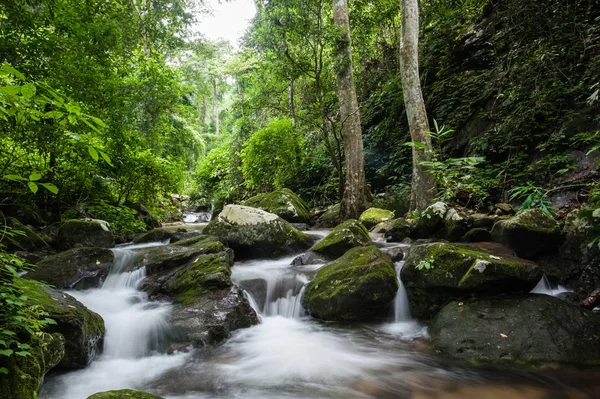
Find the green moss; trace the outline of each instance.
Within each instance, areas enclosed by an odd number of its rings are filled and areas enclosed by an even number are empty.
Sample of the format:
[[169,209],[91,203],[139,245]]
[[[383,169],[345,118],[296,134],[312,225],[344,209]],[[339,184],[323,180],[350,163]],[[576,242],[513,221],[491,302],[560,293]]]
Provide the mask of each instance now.
[[394,212],[385,209],[375,208],[370,208],[363,212],[360,217],[359,220],[368,230],[379,223],[390,220],[394,219]]
[[359,246],[363,246],[371,243],[371,239],[367,230],[361,223],[354,219],[350,219],[337,226],[337,227],[322,240],[313,246],[310,250],[323,255],[330,259],[334,259],[341,256],[350,249]]
[[394,269],[391,260],[375,247],[370,246],[351,249],[338,259],[320,269],[314,279],[307,285],[303,299],[303,303],[310,313],[319,318],[327,320],[361,320],[373,318],[380,314],[394,297],[398,287]]
[[279,216],[285,220],[290,222],[307,223],[310,219],[310,212],[308,204],[292,191],[286,188],[282,188],[269,193],[259,194],[245,201],[245,205],[261,209]]
[[148,393],[140,391],[126,389],[124,390],[116,390],[96,393],[88,397],[87,399],[162,399],[161,397]]

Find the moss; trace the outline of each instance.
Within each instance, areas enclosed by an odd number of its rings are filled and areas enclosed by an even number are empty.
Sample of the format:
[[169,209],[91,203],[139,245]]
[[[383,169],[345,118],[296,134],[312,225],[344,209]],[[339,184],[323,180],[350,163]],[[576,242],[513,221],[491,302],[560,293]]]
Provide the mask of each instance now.
[[319,218],[317,224],[318,226],[328,228],[333,228],[343,221],[340,219],[340,204],[335,204],[328,208]]
[[126,389],[124,390],[116,390],[96,393],[88,397],[87,399],[162,399],[161,397],[148,393],[140,391]]
[[359,220],[368,230],[381,222],[392,220],[394,217],[394,212],[385,209],[375,208],[370,208],[365,211],[360,215]]
[[222,252],[215,254],[210,254],[199,256],[190,261],[189,265],[177,271],[175,275],[171,278],[167,286],[168,293],[175,295],[175,301],[182,304],[189,304],[195,301],[209,292],[230,287],[232,286],[229,254],[226,252]]
[[246,205],[264,210],[277,215],[289,222],[306,223],[310,220],[310,212],[308,204],[292,191],[285,188],[268,193],[260,194],[245,201]]
[[330,259],[334,259],[341,256],[350,249],[359,246],[363,246],[371,243],[371,239],[367,230],[361,223],[354,219],[350,219],[337,226],[336,228],[323,239],[314,245],[310,250],[325,256]]
[[327,320],[361,320],[370,319],[380,314],[394,297],[398,287],[395,272],[391,260],[375,247],[369,246],[367,247],[353,248],[340,258],[320,269],[314,279],[307,285],[303,299],[303,303],[310,313],[319,318]]

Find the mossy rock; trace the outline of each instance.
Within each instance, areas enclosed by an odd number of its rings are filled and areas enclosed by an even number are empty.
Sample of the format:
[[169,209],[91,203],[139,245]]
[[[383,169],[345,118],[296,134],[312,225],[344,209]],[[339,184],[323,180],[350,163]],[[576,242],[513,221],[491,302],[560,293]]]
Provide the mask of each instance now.
[[383,194],[378,194],[373,200],[372,207],[377,208],[385,209],[393,212],[397,215],[402,215],[408,212],[409,208],[410,202],[408,197],[404,198],[395,195]]
[[485,295],[512,292],[528,292],[534,287],[541,277],[541,270],[535,263],[502,254],[498,256],[472,246],[441,243],[431,243],[412,246],[401,274],[409,300],[412,314],[419,319],[431,319],[449,300],[476,295]]
[[455,301],[449,303],[444,307],[433,321],[429,330],[432,340],[432,348],[436,354],[456,358],[477,364],[486,363],[523,367],[540,366],[548,363],[581,366],[600,366],[600,342],[597,333],[600,328],[600,316],[577,307],[554,297],[545,295],[526,295],[521,297],[502,299],[497,298],[469,300],[460,303]]
[[446,213],[444,220],[444,225],[441,234],[442,237],[452,242],[458,241],[471,229],[473,221],[468,216],[463,213],[459,212],[455,208],[450,208]]
[[320,241],[313,246],[310,250],[331,260],[341,256],[350,249],[355,247],[368,245],[372,242],[368,231],[361,223],[354,219],[350,219],[335,227],[333,231]]
[[168,240],[172,240],[173,236],[174,236],[175,232],[165,229],[157,228],[159,229],[154,229],[144,233],[139,234],[134,237],[133,242],[137,244],[155,242],[162,242]]
[[269,193],[259,194],[245,201],[244,205],[251,207],[260,209],[277,215],[288,222],[301,223],[308,223],[310,220],[310,212],[308,204],[292,191],[286,188],[282,188]]
[[49,333],[59,333],[65,337],[65,355],[59,364],[63,369],[80,369],[86,367],[101,351],[105,330],[104,321],[99,315],[91,311],[73,297],[61,291],[49,287],[37,281],[22,279],[18,279],[16,285],[28,298],[31,305],[38,305],[58,323],[47,328]]
[[398,218],[391,221],[388,226],[385,235],[386,241],[391,242],[400,242],[407,238],[411,236],[415,226],[412,222],[402,218]]
[[332,228],[336,226],[342,222],[340,215],[340,210],[341,204],[335,204],[328,208],[318,219],[316,225],[319,227],[328,228]]
[[122,390],[118,390],[108,391],[96,393],[88,397],[87,399],[164,399],[160,397],[146,392],[127,389]]
[[111,248],[115,246],[115,239],[112,233],[106,229],[105,225],[96,221],[74,220],[68,220],[62,224],[58,232],[57,239],[57,246],[59,250],[64,250],[72,248],[77,245],[88,247],[96,247]]
[[483,228],[475,228],[468,230],[461,239],[461,241],[470,243],[492,241],[492,238],[490,233],[487,229]]
[[6,219],[6,224],[16,230],[21,231],[24,235],[17,234],[12,237],[6,237],[9,251],[19,249],[27,251],[35,251],[37,250],[46,251],[50,248],[48,242],[50,241],[49,237],[45,237],[41,234],[40,234],[30,227],[25,225],[15,218],[10,217]]
[[211,221],[205,229],[204,233],[217,237],[225,242],[235,251],[236,257],[242,258],[259,257],[274,257],[306,249],[312,244],[313,238],[296,229],[277,215],[259,209],[237,205],[227,205],[215,220]]
[[448,210],[448,206],[443,202],[436,202],[425,209],[417,219],[416,218],[415,226],[411,233],[411,238],[429,238],[435,235],[444,225],[444,219]]
[[114,259],[114,255],[111,250],[104,248],[96,248],[83,247],[79,248],[75,248],[53,255],[47,257],[38,262],[33,270],[27,273],[25,277],[29,279],[42,281],[61,289],[85,289],[98,287],[101,281],[107,276]]
[[385,209],[375,208],[369,208],[360,215],[359,220],[368,230],[380,223],[394,219],[394,212]]
[[492,229],[491,234],[494,241],[501,243],[513,249],[519,257],[531,259],[534,255],[555,249],[560,246],[562,239],[559,225],[554,219],[538,209],[528,209],[516,216],[508,219],[496,221]]
[[0,375],[0,398],[5,399],[36,399],[38,391],[44,376],[49,370],[57,365],[63,359],[65,352],[65,339],[61,334],[57,333],[52,334],[44,333],[29,343],[31,347],[29,350],[30,356],[21,357],[14,355],[10,357],[0,356],[0,367],[5,367],[8,371],[8,375]]
[[318,270],[316,278],[307,285],[302,301],[303,305],[312,316],[324,320],[361,321],[375,318],[385,312],[397,292],[398,284],[393,265],[391,259],[374,246],[352,248],[338,259]]

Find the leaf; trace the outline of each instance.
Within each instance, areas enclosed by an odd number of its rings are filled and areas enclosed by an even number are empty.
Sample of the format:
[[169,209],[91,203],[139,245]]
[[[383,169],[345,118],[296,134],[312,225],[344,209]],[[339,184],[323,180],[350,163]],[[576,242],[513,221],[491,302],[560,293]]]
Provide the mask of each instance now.
[[27,100],[31,99],[35,94],[36,93],[36,89],[34,85],[30,83],[26,84],[27,85],[22,86],[20,90],[23,97]]
[[103,128],[107,128],[108,126],[100,119],[96,117],[88,115],[85,115],[88,117],[95,123],[99,126]]
[[41,185],[49,191],[54,194],[58,194],[58,189],[54,184],[50,183],[38,183]]
[[508,339],[508,335],[501,333],[500,332],[500,336],[506,339],[507,337]]
[[10,349],[6,349],[4,350],[0,350],[0,355],[9,356],[11,356],[14,352],[14,351]]
[[14,352],[14,354],[19,356],[24,357],[30,356],[30,353],[26,351],[16,351],[18,352]]
[[96,161],[100,160],[99,159],[99,155],[95,148],[91,146],[88,146],[88,151],[92,158]]
[[41,179],[41,174],[34,172],[29,176],[29,180],[32,181],[37,181]]
[[4,367],[0,367],[0,374],[9,374],[9,373],[8,369]]
[[17,175],[12,174],[10,175],[6,175],[2,177],[7,180],[18,181],[26,181],[28,180],[22,177],[23,176]]
[[81,120],[93,130],[98,133],[101,133],[101,131],[94,125],[87,120],[88,119],[82,118]]
[[29,182],[28,185],[29,189],[35,194],[36,194],[39,188],[37,184],[33,182]]
[[10,74],[21,80],[25,80],[26,79],[24,75],[20,72],[8,64],[3,64],[1,68],[0,69],[1,70]]
[[98,152],[99,152],[102,157],[104,161],[112,167],[114,167],[114,166],[111,161],[110,157],[104,152],[99,150]]

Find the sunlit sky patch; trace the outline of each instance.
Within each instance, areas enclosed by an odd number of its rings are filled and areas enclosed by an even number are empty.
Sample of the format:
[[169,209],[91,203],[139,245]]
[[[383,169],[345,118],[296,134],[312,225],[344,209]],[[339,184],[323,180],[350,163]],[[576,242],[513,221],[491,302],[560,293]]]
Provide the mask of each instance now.
[[204,35],[209,39],[215,41],[222,39],[230,42],[237,49],[239,40],[244,34],[256,12],[256,8],[253,0],[232,0],[228,2],[223,0],[206,0],[206,4],[213,10],[212,15],[200,16],[194,30],[196,30]]

